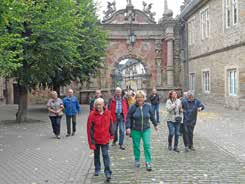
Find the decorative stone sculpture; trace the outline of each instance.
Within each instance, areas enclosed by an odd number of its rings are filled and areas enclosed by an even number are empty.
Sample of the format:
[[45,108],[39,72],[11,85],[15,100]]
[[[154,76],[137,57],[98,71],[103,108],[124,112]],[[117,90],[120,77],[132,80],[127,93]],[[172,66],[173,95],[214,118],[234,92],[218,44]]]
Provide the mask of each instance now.
[[127,1],[127,5],[132,5],[132,4],[131,0],[125,0]]
[[150,19],[154,20],[154,16],[157,14],[155,12],[151,12],[152,4],[153,3],[148,4],[148,5],[147,7],[147,2],[146,4],[143,0],[143,12],[147,14],[148,15]]
[[107,10],[103,12],[105,15],[103,19],[104,20],[109,19],[116,10],[115,4],[116,5],[115,1],[111,2],[113,3],[107,2],[108,3],[107,6]]

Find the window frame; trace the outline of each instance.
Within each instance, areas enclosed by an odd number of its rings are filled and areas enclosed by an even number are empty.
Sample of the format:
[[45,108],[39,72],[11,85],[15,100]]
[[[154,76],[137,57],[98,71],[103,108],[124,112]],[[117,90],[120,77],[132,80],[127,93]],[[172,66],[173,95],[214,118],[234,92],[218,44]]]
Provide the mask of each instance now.
[[200,11],[200,15],[201,31],[201,36],[202,40],[208,39],[210,35],[210,21],[209,16],[210,18],[209,13],[209,8],[208,6],[204,8]]
[[235,97],[238,95],[238,72],[237,68],[229,68],[226,70],[226,74],[227,88],[227,92],[228,96]]
[[[211,91],[211,81],[210,72],[211,74],[210,69],[204,69],[206,70],[202,70],[202,89],[203,93],[209,94]],[[207,77],[206,79],[205,73],[208,73],[208,79]],[[207,79],[207,81],[205,80]]]
[[195,92],[196,84],[196,73],[194,72],[190,72],[189,75],[189,88],[190,90]]

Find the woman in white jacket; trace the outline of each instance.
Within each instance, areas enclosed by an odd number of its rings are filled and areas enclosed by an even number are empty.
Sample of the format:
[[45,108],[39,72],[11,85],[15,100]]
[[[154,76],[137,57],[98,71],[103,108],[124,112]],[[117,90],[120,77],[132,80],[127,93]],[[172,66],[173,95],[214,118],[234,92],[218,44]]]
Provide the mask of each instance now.
[[166,108],[168,112],[167,117],[167,123],[169,131],[168,140],[168,148],[171,152],[172,148],[172,140],[174,136],[174,151],[179,152],[178,145],[179,136],[180,124],[182,120],[182,111],[181,102],[177,97],[177,92],[175,91],[171,91],[170,90],[168,99],[166,103]]

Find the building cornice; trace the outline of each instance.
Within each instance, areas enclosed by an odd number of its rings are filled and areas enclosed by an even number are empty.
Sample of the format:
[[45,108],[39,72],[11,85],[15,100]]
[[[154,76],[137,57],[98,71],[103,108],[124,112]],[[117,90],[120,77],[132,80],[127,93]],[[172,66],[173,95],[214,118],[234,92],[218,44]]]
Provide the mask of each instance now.
[[182,11],[180,15],[181,18],[185,20],[186,20],[198,10],[205,4],[209,1],[211,0],[193,0],[188,4],[187,4],[185,8]]

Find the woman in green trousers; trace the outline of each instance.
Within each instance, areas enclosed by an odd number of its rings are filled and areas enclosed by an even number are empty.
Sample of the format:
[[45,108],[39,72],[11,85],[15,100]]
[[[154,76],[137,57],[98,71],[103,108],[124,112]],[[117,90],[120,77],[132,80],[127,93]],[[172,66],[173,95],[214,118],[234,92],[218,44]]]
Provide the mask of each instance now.
[[126,131],[127,135],[131,135],[133,143],[133,147],[135,160],[135,165],[136,167],[140,167],[140,143],[141,139],[143,140],[144,154],[145,156],[146,170],[151,172],[152,168],[151,162],[152,162],[151,156],[150,139],[151,130],[150,132],[150,124],[149,120],[151,120],[154,126],[156,131],[157,131],[157,122],[156,122],[154,114],[150,104],[144,102],[145,100],[145,93],[142,91],[137,91],[136,96],[136,103],[130,106],[129,110],[128,111],[126,122]]

